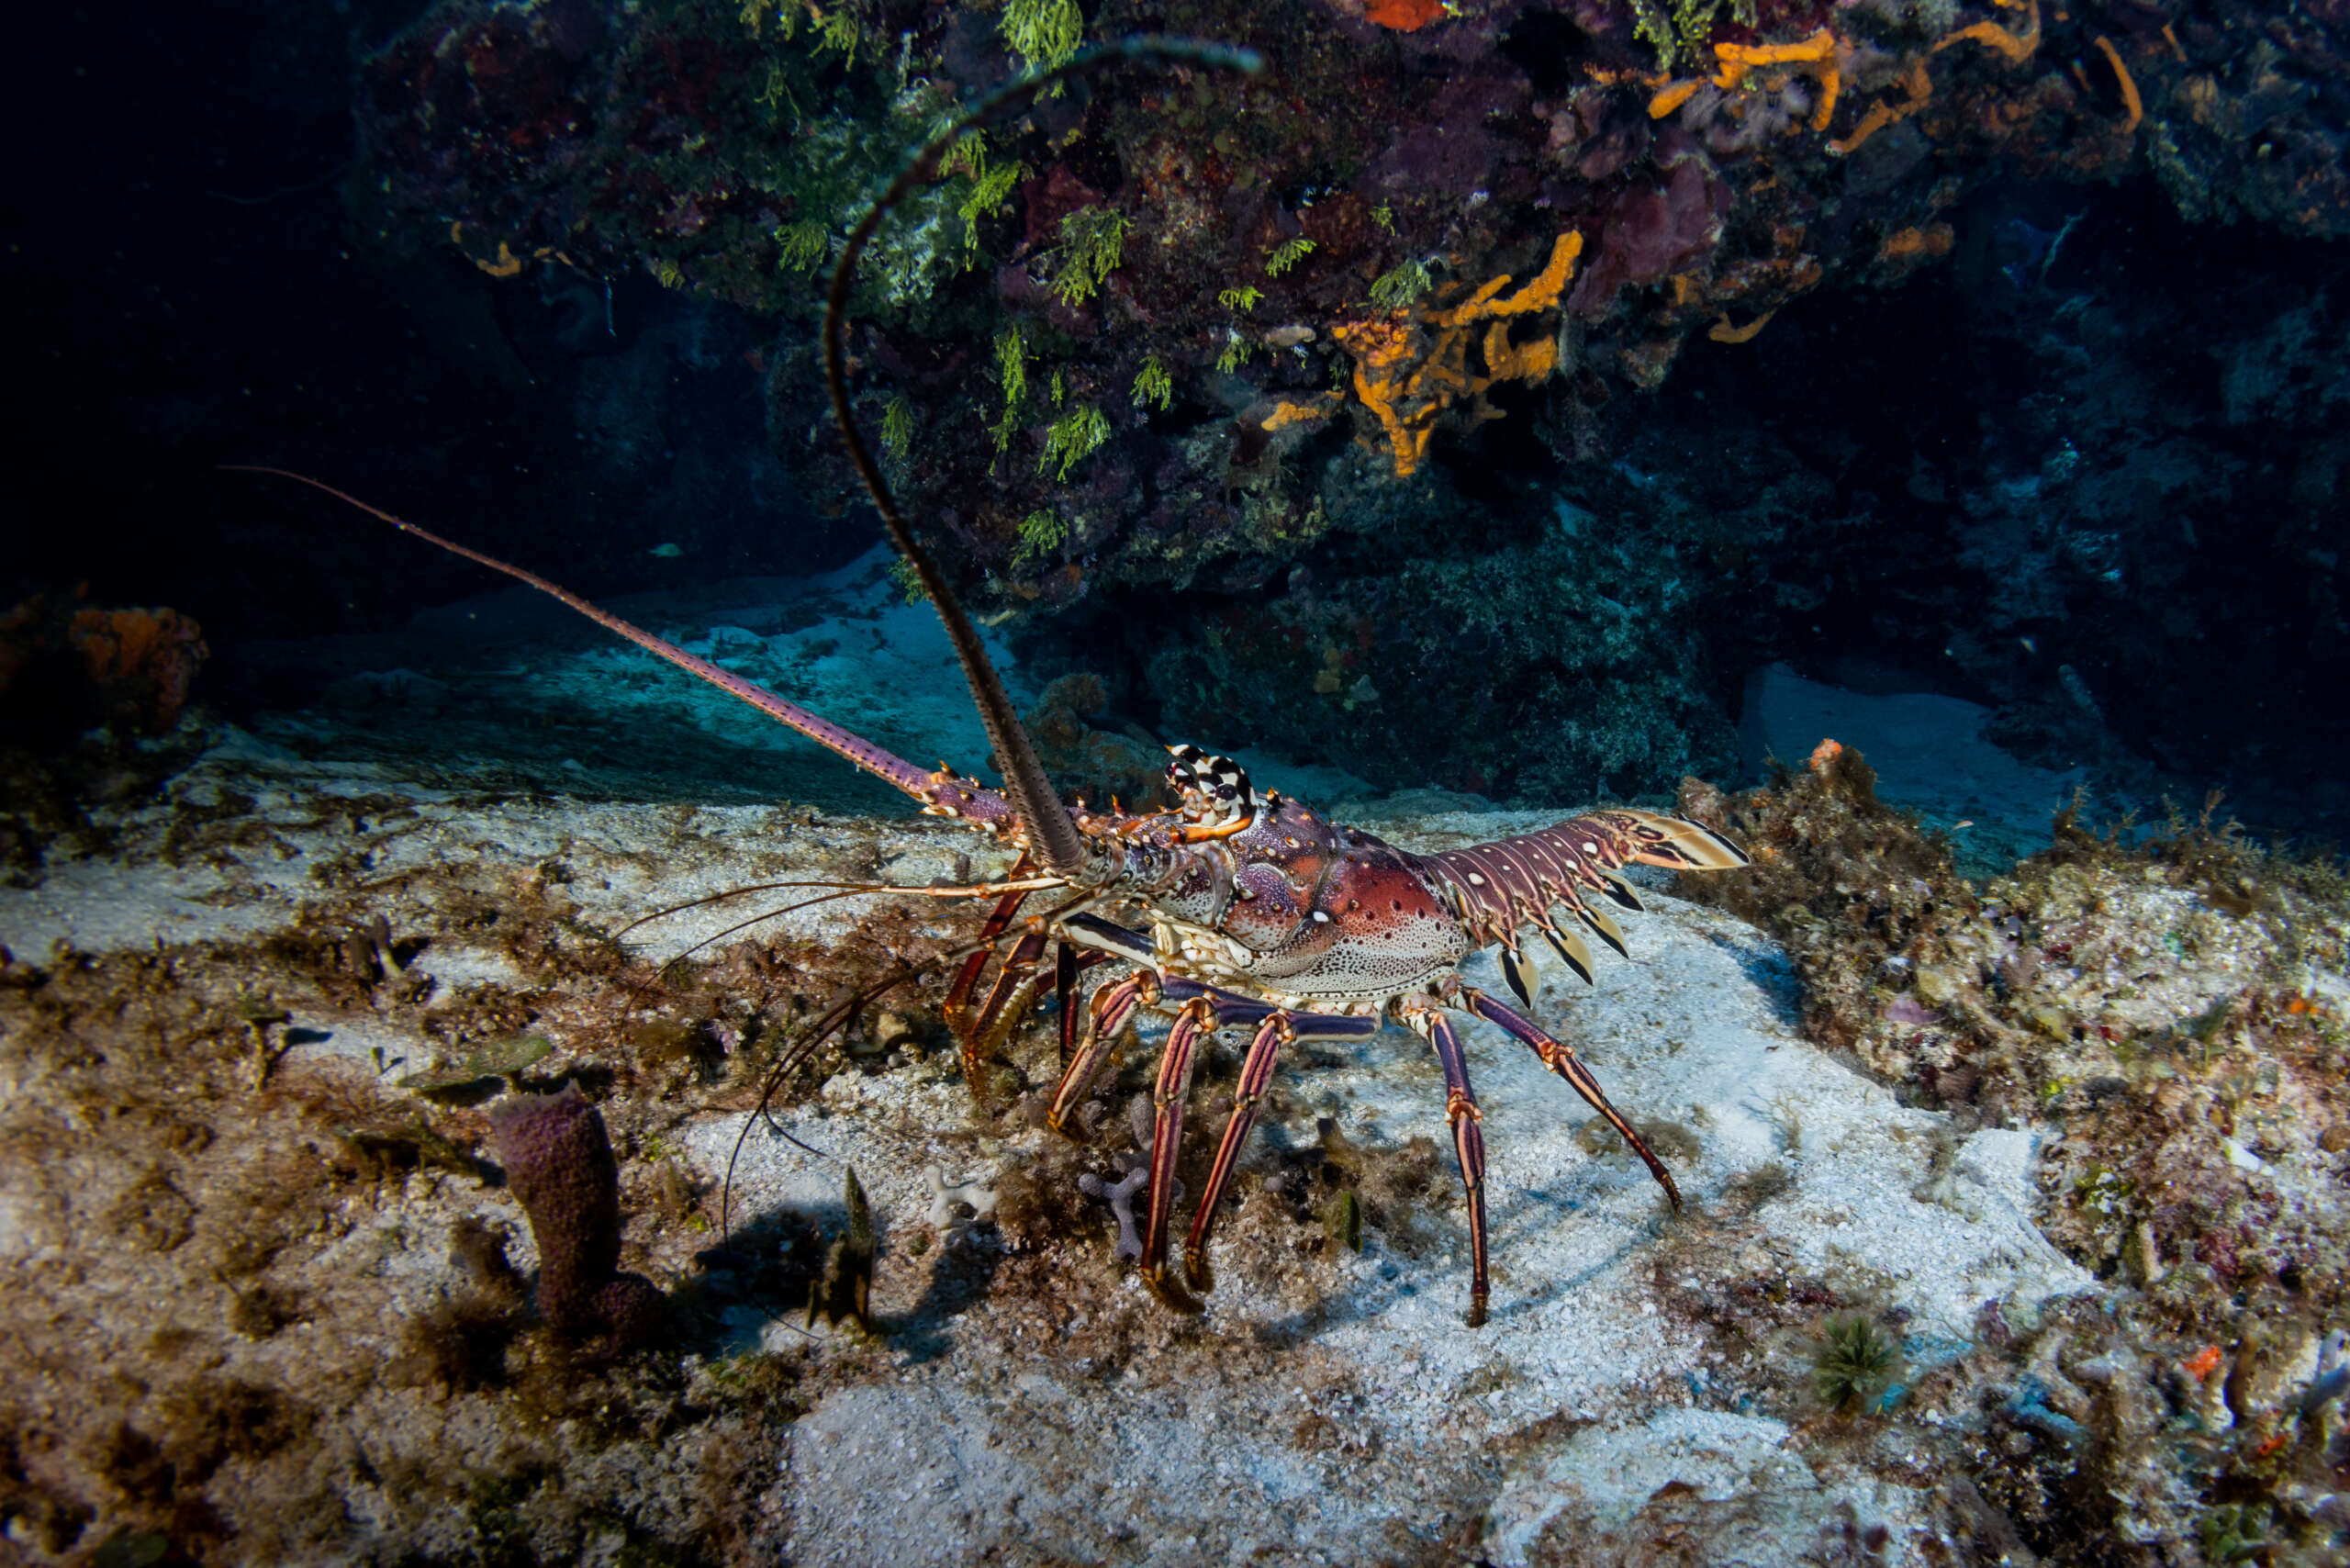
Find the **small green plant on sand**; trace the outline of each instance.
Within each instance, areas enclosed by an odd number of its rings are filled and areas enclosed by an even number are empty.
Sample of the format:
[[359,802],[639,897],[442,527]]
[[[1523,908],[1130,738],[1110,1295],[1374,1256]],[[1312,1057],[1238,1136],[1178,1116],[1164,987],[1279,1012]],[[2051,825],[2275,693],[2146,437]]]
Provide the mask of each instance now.
[[1362,1218],[1360,1204],[1355,1191],[1349,1187],[1337,1193],[1324,1211],[1323,1219],[1326,1234],[1333,1244],[1359,1253],[1363,1249]]
[[1164,363],[1156,354],[1146,358],[1136,375],[1132,387],[1132,401],[1137,408],[1152,402],[1163,412],[1172,405],[1172,380]]
[[996,336],[994,346],[998,380],[1005,399],[1002,416],[989,429],[999,454],[1006,452],[1018,427],[1019,415],[1026,395],[1025,343],[1020,326],[1015,322]]
[[1118,267],[1123,258],[1123,243],[1129,226],[1126,217],[1112,209],[1097,207],[1080,209],[1065,215],[1058,225],[1061,238],[1058,264],[1050,287],[1065,306],[1077,307],[1096,296],[1109,273]]
[[1253,308],[1262,297],[1260,291],[1253,286],[1243,286],[1220,291],[1217,303],[1225,308],[1237,312],[1244,312]]
[[2199,1521],[2198,1531],[2205,1561],[2217,1567],[2254,1561],[2270,1547],[2269,1529],[2273,1520],[2270,1506],[2265,1503],[2217,1505],[2205,1512]]
[[1043,557],[1065,543],[1070,532],[1069,524],[1051,510],[1040,509],[1030,513],[1020,521],[1018,530],[1021,543],[1013,556],[1014,566]]
[[1084,17],[1076,0],[1004,0],[999,22],[1000,34],[1031,71],[1048,70],[1064,62],[1075,53],[1083,38]]
[[1316,249],[1315,242],[1310,239],[1298,237],[1285,241],[1274,250],[1267,259],[1266,269],[1268,275],[1278,277],[1292,268]]
[[1860,1411],[1880,1396],[1889,1385],[1901,1356],[1897,1343],[1882,1332],[1870,1317],[1859,1314],[1829,1319],[1814,1354],[1814,1385],[1821,1400],[1838,1412]]
[[1416,259],[1404,262],[1375,280],[1371,286],[1371,301],[1379,308],[1392,310],[1406,309],[1433,288],[1433,279],[1425,263]]
[[1097,409],[1088,404],[1069,409],[1047,427],[1038,469],[1052,472],[1056,482],[1065,481],[1071,467],[1106,442],[1112,431],[1105,416]]
[[920,603],[927,599],[929,595],[912,562],[901,557],[891,564],[889,574],[903,597],[904,602],[910,605]]

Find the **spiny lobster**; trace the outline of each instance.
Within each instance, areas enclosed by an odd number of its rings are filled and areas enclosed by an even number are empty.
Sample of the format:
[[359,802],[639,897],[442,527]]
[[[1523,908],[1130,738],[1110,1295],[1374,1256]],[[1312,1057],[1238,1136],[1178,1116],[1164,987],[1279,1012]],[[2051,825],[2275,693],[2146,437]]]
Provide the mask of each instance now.
[[[1162,1303],[1195,1314],[1214,1283],[1207,1253],[1214,1225],[1282,1048],[1303,1038],[1366,1037],[1398,1021],[1430,1043],[1447,1085],[1446,1114],[1466,1194],[1472,1260],[1468,1324],[1484,1323],[1489,1297],[1483,1140],[1462,1042],[1445,1010],[1483,1017],[1530,1047],[1627,1141],[1678,1210],[1682,1200],[1671,1174],[1569,1047],[1516,1009],[1463,982],[1458,967],[1472,950],[1498,945],[1503,973],[1522,1005],[1531,1005],[1536,979],[1518,934],[1529,925],[1587,983],[1593,966],[1580,926],[1628,958],[1621,931],[1599,902],[1641,908],[1620,868],[1632,862],[1690,871],[1745,866],[1740,849],[1698,823],[1629,807],[1595,810],[1531,834],[1432,855],[1413,854],[1271,791],[1258,794],[1237,762],[1185,745],[1169,748],[1173,807],[1142,812],[1062,804],[968,615],[901,514],[850,407],[844,343],[845,309],[858,260],[883,215],[924,180],[962,134],[1063,79],[1112,61],[1168,61],[1253,72],[1261,64],[1250,50],[1141,37],[1091,50],[992,93],[921,150],[852,232],[831,280],[823,332],[826,375],[845,445],[893,542],[946,624],[993,748],[1004,787],[914,765],[519,567],[457,544],[302,474],[250,466],[312,486],[429,543],[522,581],[807,736],[920,801],[923,811],[990,834],[1017,850],[1009,876],[975,888],[906,890],[998,899],[945,1000],[973,1093],[985,1096],[984,1068],[1035,1004],[1051,950],[1064,1067],[1046,1119],[1063,1133],[1128,1023],[1145,1007],[1173,1010],[1157,1069],[1141,1274]],[[1205,1036],[1234,1025],[1255,1032],[1179,1265],[1169,1258],[1181,1137],[1192,1073]],[[865,1003],[913,974],[903,970],[834,1010],[786,1056],[788,1071]],[[1132,967],[1093,991],[1080,1036],[1077,983],[1081,969],[1113,960]],[[1049,890],[1071,895],[1042,915],[1021,913],[1030,895]],[[990,955],[1008,942],[990,995],[972,1008]],[[1106,919],[1102,910],[1136,912],[1143,930]]]

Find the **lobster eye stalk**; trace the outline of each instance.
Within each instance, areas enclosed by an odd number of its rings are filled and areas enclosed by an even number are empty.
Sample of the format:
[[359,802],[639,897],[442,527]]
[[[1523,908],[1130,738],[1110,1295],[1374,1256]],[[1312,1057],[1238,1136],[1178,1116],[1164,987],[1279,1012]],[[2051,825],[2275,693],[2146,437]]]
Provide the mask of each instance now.
[[858,426],[846,383],[845,339],[847,304],[858,262],[883,218],[936,170],[942,158],[968,130],[1023,109],[1049,86],[1120,62],[1186,64],[1255,74],[1264,61],[1255,50],[1214,42],[1137,35],[1080,52],[1055,68],[1022,77],[983,96],[910,160],[849,236],[830,282],[823,327],[824,370],[835,417],[853,464],[876,504],[888,535],[932,600],[956,650],[1033,854],[1049,871],[1067,876],[1084,864],[1083,840],[1050,780],[969,618],[908,525]]

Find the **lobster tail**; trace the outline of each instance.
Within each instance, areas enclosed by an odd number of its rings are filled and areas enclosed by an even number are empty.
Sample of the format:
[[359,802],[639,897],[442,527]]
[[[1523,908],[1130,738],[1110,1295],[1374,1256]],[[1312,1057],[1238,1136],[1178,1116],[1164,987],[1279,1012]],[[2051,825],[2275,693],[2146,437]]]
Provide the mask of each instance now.
[[1746,855],[1720,834],[1684,819],[1628,808],[1610,808],[1577,816],[1534,833],[1422,857],[1417,864],[1480,946],[1502,944],[1513,957],[1511,981],[1523,996],[1516,933],[1532,924],[1587,983],[1592,977],[1589,949],[1571,929],[1562,932],[1550,913],[1561,904],[1617,952],[1628,955],[1621,930],[1591,894],[1634,911],[1642,907],[1637,892],[1617,872],[1634,862],[1684,870],[1728,870],[1749,864]]

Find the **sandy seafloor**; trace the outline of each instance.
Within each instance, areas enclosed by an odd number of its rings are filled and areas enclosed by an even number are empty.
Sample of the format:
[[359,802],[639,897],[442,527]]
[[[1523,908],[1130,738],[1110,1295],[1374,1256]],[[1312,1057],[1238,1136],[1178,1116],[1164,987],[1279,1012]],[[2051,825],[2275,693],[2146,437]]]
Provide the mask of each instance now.
[[[2101,1288],[2035,1228],[2032,1130],[1962,1131],[1802,1040],[1785,958],[1751,926],[1673,898],[1650,875],[1647,915],[1626,917],[1632,962],[1604,953],[1594,987],[1550,970],[1537,1013],[1583,1055],[1636,1121],[1667,1126],[1688,1213],[1679,1217],[1566,1087],[1494,1028],[1463,1021],[1491,1157],[1494,1320],[1466,1329],[1467,1239],[1448,1151],[1416,1204],[1368,1226],[1358,1255],[1278,1218],[1232,1223],[1205,1318],[1165,1315],[1113,1260],[1108,1210],[1066,1184],[1041,1192],[1063,1226],[1016,1255],[990,1223],[935,1225],[931,1171],[984,1189],[1043,1166],[1048,1137],[1015,1118],[976,1118],[947,1050],[912,1051],[841,1071],[743,1142],[732,1213],[794,1215],[837,1232],[845,1164],[862,1178],[880,1230],[873,1346],[770,1302],[722,1302],[672,1369],[705,1394],[724,1366],[765,1354],[793,1358],[810,1397],[742,1450],[764,1467],[730,1480],[733,1560],[802,1562],[1612,1561],[1676,1540],[1722,1562],[1947,1562],[1946,1410],[1898,1395],[1973,1346],[1987,1314],[2012,1324]],[[428,1118],[443,1114],[390,1086],[407,1070],[460,1057],[473,1032],[435,1023],[523,997],[554,1047],[539,1081],[581,1069],[608,1093],[631,1211],[628,1262],[671,1289],[692,1278],[744,1111],[710,1085],[640,1075],[596,981],[520,964],[504,935],[452,914],[529,884],[581,933],[743,882],[842,870],[915,882],[1003,858],[947,825],[822,810],[870,804],[829,756],[771,737],[627,652],[590,645],[541,661],[520,646],[469,678],[395,667],[350,675],[338,706],[252,733],[215,728],[152,802],[102,810],[84,842],[61,841],[34,885],[0,890],[0,940],[21,966],[202,948],[233,954],[373,908],[415,947],[367,1000],[273,985],[290,1019],[276,1082],[364,1079]],[[296,1530],[270,1453],[231,1460],[209,1495],[223,1561],[321,1552],[353,1561],[481,1556],[485,1516],[441,1470],[496,1472],[525,1448],[543,1461],[515,1517],[540,1549],[616,1562],[624,1543],[697,1518],[690,1445],[615,1441],[570,1472],[571,1439],[478,1389],[368,1377],[402,1354],[404,1323],[469,1288],[444,1238],[463,1215],[506,1223],[523,1270],[534,1256],[512,1195],[494,1182],[430,1169],[324,1195],[316,1226],[270,1255],[267,1286],[300,1307],[265,1334],[235,1318],[254,1284],[206,1260],[226,1216],[201,1187],[244,1135],[232,1110],[207,1117],[208,1148],[185,1155],[82,1125],[28,1148],[48,1068],[17,1059],[11,1153],[0,1171],[0,1245],[20,1310],[40,1310],[7,1398],[51,1442],[18,1469],[93,1513],[66,1556],[162,1525],[74,1428],[97,1361],[120,1387],[96,1403],[141,1431],[189,1355],[221,1377],[313,1389],[302,1506],[341,1520]],[[976,757],[980,745],[926,610],[881,603],[869,561],[752,629],[672,620],[690,643],[914,756]],[[1241,1197],[1325,1124],[1373,1159],[1444,1134],[1440,1079],[1416,1038],[1393,1030],[1362,1043],[1318,1044],[1287,1070],[1240,1182]],[[1809,1384],[1829,1301],[1879,1314],[1902,1341],[1892,1417],[1855,1422],[1823,1411]],[[1496,837],[1564,814],[1431,812],[1254,757],[1259,776],[1315,798],[1354,791],[1366,826],[1418,848]],[[112,1257],[101,1222],[161,1179],[190,1205],[186,1238]],[[464,704],[502,680],[485,705],[601,704],[596,724],[498,747]],[[1948,817],[2016,801],[2014,832],[2062,781],[2009,766]],[[725,904],[635,933],[638,952],[660,959],[737,918]],[[696,803],[680,740],[700,733],[726,753],[725,803]],[[836,905],[753,928],[751,939],[847,936],[856,906]],[[669,1167],[699,1195],[682,1224],[635,1203]],[[1747,1333],[1688,1305],[1762,1302]],[[739,803],[764,757],[778,805]],[[1014,1054],[1046,1074],[1052,1047],[1041,1027]],[[1132,1148],[1113,1105],[1099,1153]],[[663,756],[624,755],[638,727]],[[390,1450],[420,1476],[402,1495]]]

